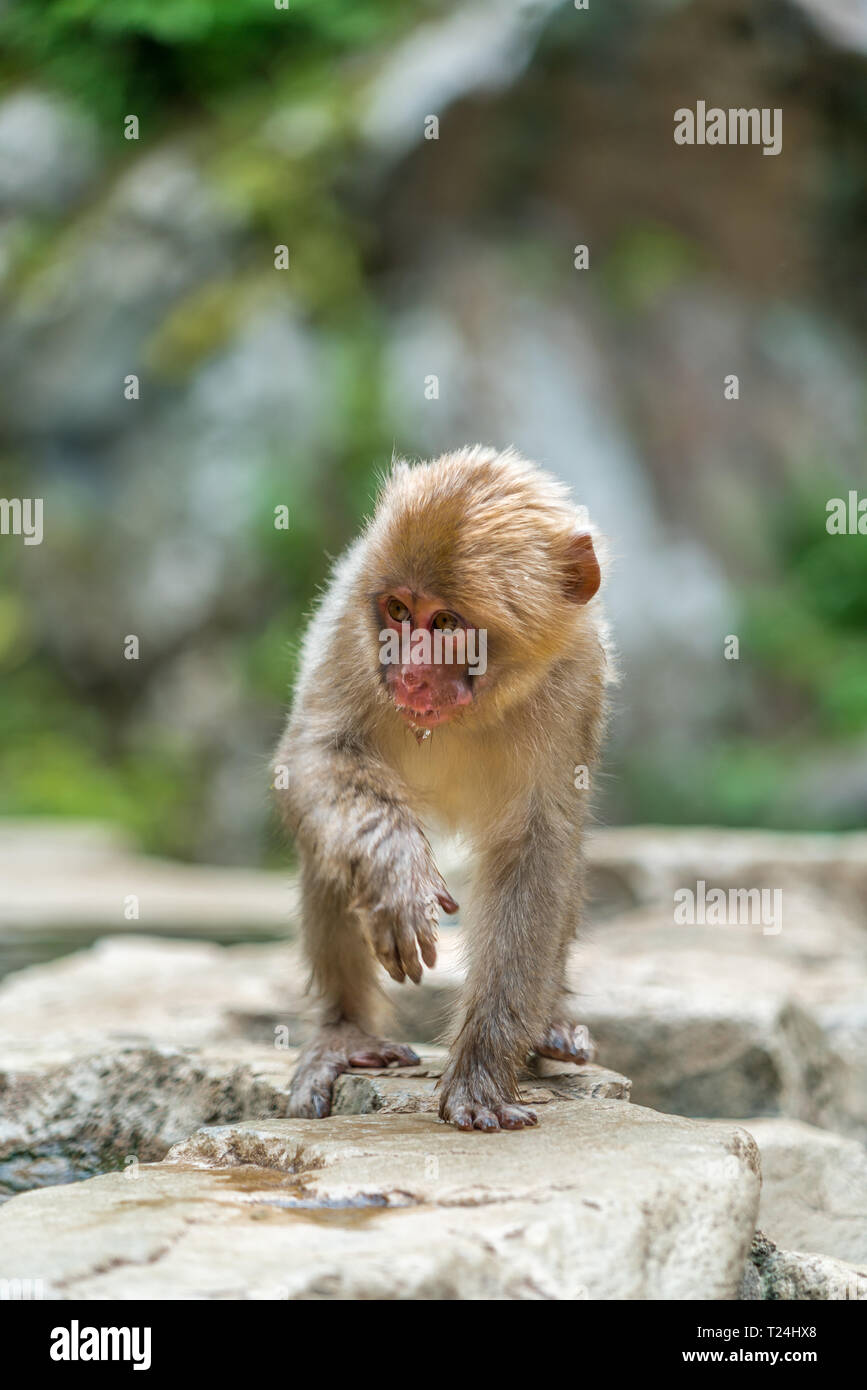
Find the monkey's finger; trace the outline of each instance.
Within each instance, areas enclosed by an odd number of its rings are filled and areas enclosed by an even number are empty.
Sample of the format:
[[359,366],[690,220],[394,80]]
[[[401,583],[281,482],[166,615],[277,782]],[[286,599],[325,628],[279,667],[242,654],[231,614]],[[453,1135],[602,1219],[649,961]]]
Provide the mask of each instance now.
[[439,921],[437,898],[435,894],[431,894],[423,899],[420,909],[416,912],[413,924],[415,933],[424,963],[431,969],[436,963],[436,944]]
[[397,945],[401,966],[410,979],[416,984],[420,984],[422,977],[422,966],[418,956],[416,940],[413,934],[407,929],[402,929],[397,938]]
[[430,969],[435,968],[437,956],[435,933],[429,931],[426,929],[418,933],[418,942],[424,964]]
[[440,905],[447,914],[452,915],[459,910],[459,905],[451,896],[446,889],[441,892],[437,892],[436,897]]
[[349,1059],[350,1066],[358,1068],[365,1068],[370,1069],[382,1067],[384,1063],[381,1055],[372,1051],[359,1051],[351,1055]]
[[387,944],[382,942],[377,945],[376,952],[378,958],[392,979],[401,985],[405,980],[405,972],[398,958],[393,942]]
[[392,979],[401,984],[405,981],[405,972],[402,967],[396,945],[393,916],[382,904],[364,914],[363,920],[367,937],[375,955]]

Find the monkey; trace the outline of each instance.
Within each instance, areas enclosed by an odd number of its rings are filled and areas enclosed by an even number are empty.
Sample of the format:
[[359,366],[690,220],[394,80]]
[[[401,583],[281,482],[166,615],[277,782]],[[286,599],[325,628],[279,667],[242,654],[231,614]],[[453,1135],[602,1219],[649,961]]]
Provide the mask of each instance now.
[[462,1130],[522,1129],[537,1124],[537,1114],[519,1100],[518,1071],[532,1054],[571,1062],[591,1060],[586,1030],[577,1023],[566,984],[567,954],[579,922],[584,878],[583,839],[588,794],[574,773],[596,766],[606,717],[606,686],[614,676],[607,626],[596,596],[601,584],[601,540],[562,482],[514,452],[474,445],[423,463],[394,459],[363,532],[338,562],[302,640],[297,685],[274,767],[282,769],[279,811],[299,850],[303,940],[322,1009],[320,1029],[303,1051],[289,1090],[288,1114],[317,1119],[330,1113],[334,1081],[348,1068],[417,1064],[412,1048],[384,1039],[380,964],[394,981],[418,983],[435,961],[439,916],[459,910],[435,862],[428,835],[436,827],[462,833],[477,855],[469,922],[469,963],[460,1024],[439,1084],[439,1117]]

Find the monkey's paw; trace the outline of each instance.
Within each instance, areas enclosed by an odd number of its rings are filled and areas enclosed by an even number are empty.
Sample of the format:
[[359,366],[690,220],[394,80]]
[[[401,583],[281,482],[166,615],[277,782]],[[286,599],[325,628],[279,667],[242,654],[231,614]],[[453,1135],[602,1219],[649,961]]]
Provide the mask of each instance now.
[[421,1060],[411,1047],[377,1038],[349,1023],[322,1030],[302,1053],[290,1087],[287,1108],[288,1116],[294,1118],[325,1118],[331,1113],[334,1083],[340,1075],[353,1067],[370,1068],[417,1065]]
[[555,1060],[580,1064],[594,1061],[598,1052],[586,1025],[569,1022],[559,1022],[549,1025],[535,1049],[537,1055]]
[[422,962],[430,969],[436,964],[436,943],[440,909],[450,914],[458,911],[458,905],[451,896],[436,868],[424,854],[418,864],[408,864],[391,878],[392,890],[383,894],[382,889],[372,901],[357,896],[354,905],[361,911],[361,919],[374,953],[389,975],[398,983],[403,983],[407,976],[418,985],[422,980]]

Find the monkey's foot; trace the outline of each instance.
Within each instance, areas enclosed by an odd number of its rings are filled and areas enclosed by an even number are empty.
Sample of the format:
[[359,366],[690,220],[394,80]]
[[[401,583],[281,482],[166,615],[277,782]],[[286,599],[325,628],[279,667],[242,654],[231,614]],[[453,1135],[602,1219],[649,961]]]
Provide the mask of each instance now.
[[597,1053],[596,1047],[590,1036],[587,1026],[570,1022],[557,1022],[548,1026],[535,1050],[539,1056],[565,1062],[580,1064],[594,1061]]
[[287,1114],[294,1118],[323,1118],[330,1115],[334,1086],[337,1077],[352,1067],[378,1067],[418,1065],[420,1059],[412,1048],[377,1038],[353,1024],[340,1024],[321,1030],[302,1052],[289,1091]]
[[461,1130],[479,1130],[488,1132],[502,1130],[513,1130],[534,1126],[538,1123],[536,1113],[531,1109],[523,1105],[503,1102],[487,1105],[477,1103],[445,1102],[440,1109],[441,1118]]
[[498,1098],[488,1092],[488,1088],[473,1084],[473,1080],[446,1080],[440,1102],[439,1112],[442,1119],[462,1130],[475,1129],[488,1132],[504,1129],[513,1130],[536,1125],[538,1121],[534,1111],[505,1097]]
[[383,1068],[391,1065],[404,1066],[418,1065],[421,1059],[411,1047],[368,1036],[364,1043],[351,1052],[348,1059],[348,1066],[358,1068]]

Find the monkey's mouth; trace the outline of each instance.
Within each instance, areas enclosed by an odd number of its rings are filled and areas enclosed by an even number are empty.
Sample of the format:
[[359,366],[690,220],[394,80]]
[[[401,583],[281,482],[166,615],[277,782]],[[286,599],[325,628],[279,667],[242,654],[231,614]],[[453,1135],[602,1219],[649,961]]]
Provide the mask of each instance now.
[[406,724],[415,731],[419,729],[429,730],[448,721],[456,715],[459,707],[453,705],[425,708],[418,708],[408,705],[402,705],[395,702],[394,707]]
[[389,689],[394,707],[404,722],[414,731],[429,731],[456,718],[466,706],[472,703],[473,692],[467,680],[451,675],[445,677],[412,673],[408,677],[395,673],[388,681]]

